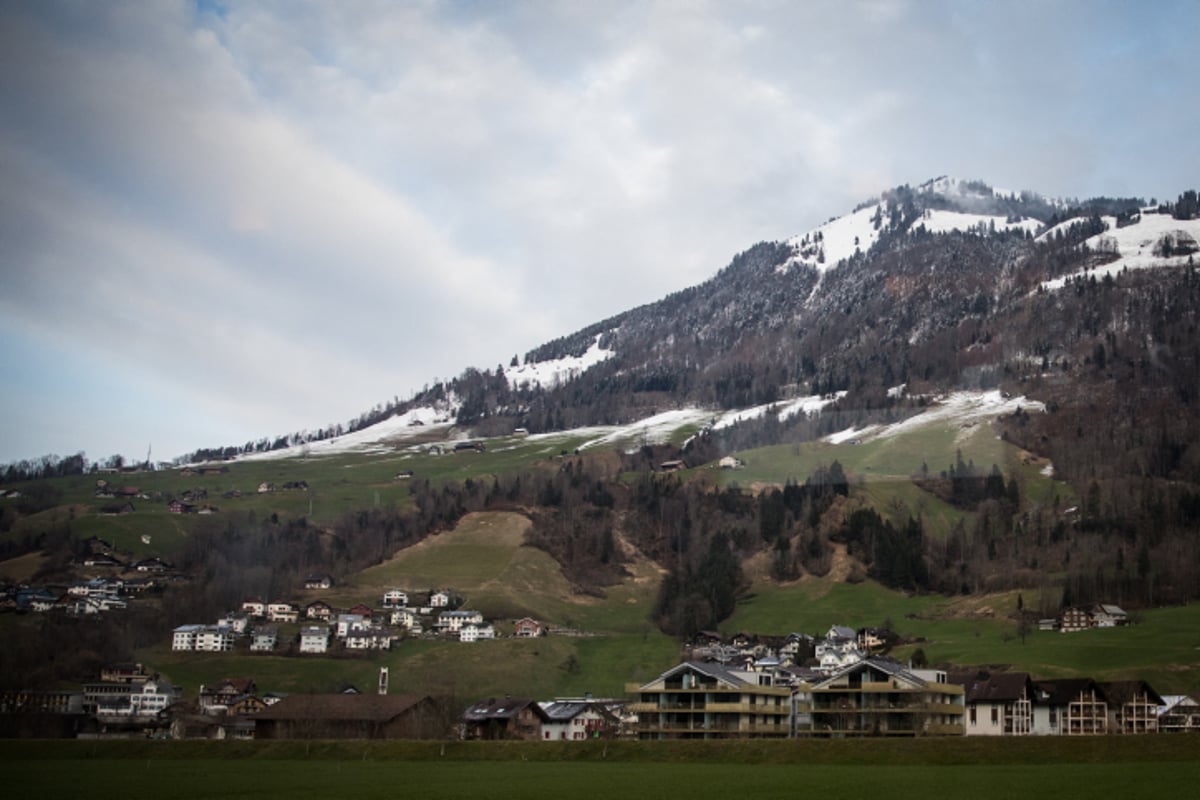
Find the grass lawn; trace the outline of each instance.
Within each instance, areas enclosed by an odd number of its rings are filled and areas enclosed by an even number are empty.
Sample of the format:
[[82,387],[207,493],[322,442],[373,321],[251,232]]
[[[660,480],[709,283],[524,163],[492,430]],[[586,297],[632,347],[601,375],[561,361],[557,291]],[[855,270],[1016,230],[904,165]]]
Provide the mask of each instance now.
[[1130,796],[1183,797],[1193,793],[1197,753],[1187,737],[1105,737],[1084,741],[1056,739],[879,742],[875,741],[683,743],[591,742],[558,746],[541,743],[267,742],[20,742],[0,743],[0,757],[12,795],[51,798],[78,797],[82,786],[94,798],[229,798],[233,797],[362,798],[420,797],[429,800],[476,797],[536,799],[562,796],[566,788],[576,797],[781,798],[812,794],[824,798],[895,798],[964,797],[981,798]]

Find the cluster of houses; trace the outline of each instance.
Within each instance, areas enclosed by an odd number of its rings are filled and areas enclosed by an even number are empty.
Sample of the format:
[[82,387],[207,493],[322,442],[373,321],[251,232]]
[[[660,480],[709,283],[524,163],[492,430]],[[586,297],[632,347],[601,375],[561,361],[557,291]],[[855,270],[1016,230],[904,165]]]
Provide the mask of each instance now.
[[[478,611],[458,608],[458,598],[449,590],[431,590],[418,595],[402,589],[388,589],[382,595],[379,609],[362,603],[340,611],[324,600],[318,599],[304,605],[282,600],[267,602],[257,598],[245,599],[238,611],[230,612],[213,624],[184,624],[172,631],[172,649],[177,651],[222,652],[234,650],[240,641],[248,642],[248,651],[269,653],[285,649],[300,654],[325,654],[336,651],[342,652],[389,650],[395,641],[407,637],[450,639],[466,643],[497,639],[496,628]],[[526,618],[514,622],[513,637],[527,637],[540,635],[545,632],[539,621]],[[329,589],[333,583],[329,576],[311,576],[305,580],[305,589]],[[285,638],[281,633],[286,625],[294,626]],[[418,597],[425,602],[410,605]]]
[[739,635],[725,643],[713,634],[702,634],[692,647],[690,658],[649,683],[625,687],[636,699],[629,708],[637,717],[637,736],[644,739],[984,735],[1086,735],[1200,731],[1200,705],[1191,696],[1161,696],[1143,681],[1098,682],[1088,678],[1041,680],[1026,673],[979,670],[957,672],[913,667],[872,653],[887,641],[887,631],[834,626],[820,640],[797,633],[782,639]]
[[77,560],[76,564],[99,576],[79,579],[71,583],[17,584],[0,584],[0,612],[33,613],[64,613],[70,615],[83,616],[127,609],[130,601],[156,591],[175,576],[172,564],[158,558],[125,561],[114,554],[110,545],[98,539],[91,539],[86,554]]
[[1200,701],[1185,695],[1160,696],[1144,681],[1097,682],[1088,678],[1041,680],[1022,672],[921,669],[863,651],[864,633],[835,625],[817,644],[826,660],[809,657],[801,668],[785,657],[763,655],[750,664],[687,659],[646,683],[627,685],[628,699],[597,699],[590,695],[546,701],[510,696],[483,698],[460,712],[426,695],[388,695],[388,667],[381,668],[377,694],[365,694],[352,687],[330,694],[281,694],[260,692],[253,678],[227,678],[200,688],[195,700],[184,701],[181,689],[139,665],[118,665],[102,671],[98,682],[86,684],[82,691],[0,692],[0,721],[33,713],[32,719],[63,718],[58,735],[184,738],[444,738],[578,742],[601,738],[682,739],[1076,735],[1200,733]]

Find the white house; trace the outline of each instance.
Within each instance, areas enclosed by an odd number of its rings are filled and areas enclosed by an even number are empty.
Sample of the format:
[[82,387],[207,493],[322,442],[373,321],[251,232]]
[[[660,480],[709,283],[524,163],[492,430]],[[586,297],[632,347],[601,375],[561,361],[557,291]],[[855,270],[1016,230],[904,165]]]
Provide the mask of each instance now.
[[429,600],[429,606],[432,608],[444,608],[449,606],[450,602],[450,596],[448,592],[444,591],[430,593]]
[[1114,627],[1129,624],[1129,619],[1127,612],[1118,606],[1110,604],[1098,604],[1092,611],[1092,619],[1095,627]]
[[306,626],[301,630],[299,652],[304,653],[325,653],[328,649],[330,632],[328,626]]
[[244,635],[247,631],[249,627],[249,615],[245,614],[239,615],[231,613],[218,620],[216,624],[230,628],[236,635]]
[[270,622],[297,622],[299,615],[299,610],[297,606],[289,602],[281,601],[275,601],[267,605],[267,617]]
[[460,631],[466,625],[481,625],[484,620],[481,612],[469,610],[443,611],[439,616],[435,627],[452,632]]
[[253,652],[270,652],[274,650],[276,646],[278,638],[278,634],[277,629],[270,627],[255,629],[249,649]]
[[224,652],[231,651],[234,645],[235,635],[232,629],[224,626],[213,625],[209,626],[202,626],[196,635],[195,644],[195,650],[205,652]]
[[172,650],[177,651],[191,651],[196,649],[195,646],[197,635],[204,626],[197,624],[186,624],[173,629]]
[[815,656],[820,662],[820,669],[825,672],[831,673],[862,661],[865,655],[859,648],[857,633],[854,629],[843,626],[833,625],[824,639],[817,643],[815,649]]
[[390,650],[391,638],[390,634],[385,628],[374,626],[366,626],[352,629],[344,638],[345,647],[349,650]]
[[386,608],[395,608],[406,607],[408,604],[408,596],[405,591],[398,589],[390,589],[383,594],[382,601],[382,605]]
[[343,639],[352,631],[366,627],[368,623],[363,615],[357,614],[344,613],[337,615],[335,634],[339,639]]
[[602,736],[607,732],[615,731],[619,720],[606,706],[613,701],[599,701],[589,698],[561,698],[549,703],[539,703],[546,717],[541,726],[543,740],[554,741],[582,741]]
[[459,631],[459,638],[460,642],[472,642],[484,640],[491,640],[495,639],[495,631],[493,626],[489,623],[482,623],[478,624],[470,623],[462,626]]
[[392,625],[397,625],[410,630],[417,621],[417,615],[412,609],[404,608],[398,608],[392,612],[390,619]]
[[262,601],[256,598],[249,598],[244,600],[241,606],[241,610],[255,617],[264,617],[266,614],[266,604]]
[[180,689],[165,681],[151,679],[145,682],[139,687],[135,687],[129,696],[130,706],[130,714],[137,717],[152,716],[166,709],[166,707],[179,698],[181,693]]

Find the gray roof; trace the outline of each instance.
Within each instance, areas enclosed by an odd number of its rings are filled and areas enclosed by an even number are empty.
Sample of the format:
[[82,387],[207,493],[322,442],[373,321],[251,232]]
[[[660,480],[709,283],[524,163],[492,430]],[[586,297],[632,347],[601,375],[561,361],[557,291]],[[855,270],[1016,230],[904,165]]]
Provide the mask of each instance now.
[[917,686],[924,687],[928,682],[914,674],[904,665],[892,659],[875,656],[870,656],[839,670],[817,685],[817,688],[822,688],[831,684],[843,676],[867,668],[874,668],[888,675],[900,678]]

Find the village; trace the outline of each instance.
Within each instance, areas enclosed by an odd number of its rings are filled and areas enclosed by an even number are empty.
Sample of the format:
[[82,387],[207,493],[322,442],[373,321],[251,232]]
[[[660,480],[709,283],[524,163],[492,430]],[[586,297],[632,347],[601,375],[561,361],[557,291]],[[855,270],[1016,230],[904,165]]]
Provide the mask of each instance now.
[[[955,670],[901,662],[884,655],[894,635],[886,629],[833,626],[821,636],[794,633],[785,637],[702,633],[684,646],[679,663],[646,683],[626,684],[623,698],[558,697],[547,700],[512,696],[482,698],[461,709],[442,697],[390,694],[388,667],[381,667],[377,686],[320,694],[278,693],[248,677],[225,677],[189,692],[140,664],[113,664],[78,690],[0,692],[0,718],[7,734],[91,738],[249,739],[386,738],[569,741],[596,739],[672,739],[1138,735],[1200,732],[1200,701],[1187,695],[1161,695],[1144,681],[1100,682],[1089,678],[1049,679],[992,668]],[[418,593],[393,588],[381,596],[381,611],[362,605],[340,612],[318,599],[301,608],[292,603],[251,600],[216,624],[184,624],[173,631],[172,650],[268,652],[286,645],[298,657],[341,650],[385,649],[402,636],[426,635],[470,643],[496,638],[496,627],[477,612],[452,607],[459,600],[448,588]],[[1063,632],[1124,624],[1125,614],[1111,605],[1065,611]],[[546,635],[577,634],[525,618],[506,624],[504,636],[531,640]],[[280,642],[277,626],[302,624],[294,641]]]

